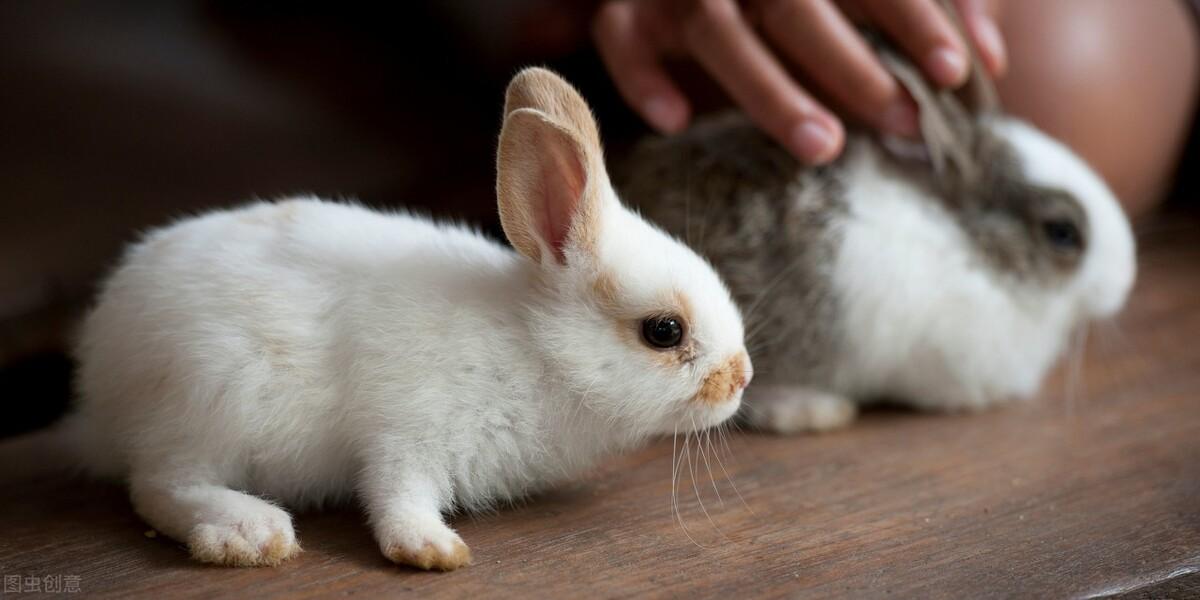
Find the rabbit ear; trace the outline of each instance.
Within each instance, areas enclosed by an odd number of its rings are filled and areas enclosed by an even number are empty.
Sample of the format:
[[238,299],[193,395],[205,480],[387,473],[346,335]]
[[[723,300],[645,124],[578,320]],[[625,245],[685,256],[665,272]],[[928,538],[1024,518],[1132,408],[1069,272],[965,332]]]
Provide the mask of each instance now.
[[963,17],[952,0],[942,0],[941,3],[944,10],[956,27],[970,55],[970,69],[967,81],[963,85],[960,91],[960,96],[965,105],[971,112],[979,114],[989,114],[1001,112],[1002,109],[994,83],[989,75],[975,46],[970,40]]
[[497,195],[501,222],[508,239],[519,252],[533,261],[545,264],[550,259],[566,265],[569,247],[586,254],[595,255],[601,215],[608,183],[596,125],[586,104],[570,85],[549,71],[534,68],[523,71],[511,82],[507,92],[506,115],[500,137],[497,161]]
[[[995,88],[973,44],[968,41],[964,43],[969,50],[971,67],[968,78],[958,95],[950,91],[934,89],[918,69],[905,59],[885,47],[879,51],[884,65],[913,97],[918,106],[920,127],[925,148],[935,171],[943,185],[950,187],[974,184],[984,171],[980,160],[982,140],[977,115],[997,113],[1001,110]],[[954,23],[964,41],[968,39],[962,17],[951,0],[941,0],[942,7]]]
[[920,130],[935,172],[940,176],[955,176],[963,180],[971,180],[980,173],[972,152],[977,132],[977,126],[972,117],[950,92],[935,89],[911,63],[890,51],[885,50],[880,53],[883,64],[912,96],[918,107]]
[[530,108],[543,112],[554,122],[576,133],[587,146],[599,150],[601,146],[597,125],[589,107],[581,96],[569,83],[553,72],[543,68],[533,67],[524,69],[515,76],[508,86],[506,93],[505,117],[522,108]]

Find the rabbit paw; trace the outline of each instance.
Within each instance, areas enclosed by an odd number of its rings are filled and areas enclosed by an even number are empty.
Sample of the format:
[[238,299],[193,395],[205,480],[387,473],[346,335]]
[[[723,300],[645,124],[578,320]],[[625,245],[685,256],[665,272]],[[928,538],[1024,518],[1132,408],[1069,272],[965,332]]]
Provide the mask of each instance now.
[[770,386],[759,390],[748,400],[747,419],[751,425],[774,433],[787,434],[806,432],[822,432],[842,428],[853,422],[857,413],[857,406],[852,400],[835,394],[808,388],[777,386]]
[[418,526],[413,522],[400,524],[381,535],[380,544],[384,555],[395,563],[408,565],[425,570],[450,571],[471,564],[471,553],[468,547],[457,534],[438,519],[426,519]]
[[202,562],[231,566],[274,566],[297,555],[302,550],[296,540],[290,517],[282,509],[267,505],[256,513],[244,513],[234,516],[229,523],[203,523],[195,526],[188,538],[187,544],[193,558]]

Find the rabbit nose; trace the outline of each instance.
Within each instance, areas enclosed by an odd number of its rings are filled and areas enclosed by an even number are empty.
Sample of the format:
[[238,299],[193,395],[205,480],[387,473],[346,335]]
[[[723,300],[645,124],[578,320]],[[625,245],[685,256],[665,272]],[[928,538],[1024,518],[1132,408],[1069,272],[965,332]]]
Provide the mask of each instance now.
[[720,404],[734,399],[738,393],[747,386],[753,374],[747,354],[742,350],[728,358],[710,371],[705,378],[699,391],[694,398],[698,401],[711,406]]
[[740,385],[740,389],[745,389],[753,378],[754,370],[751,362],[745,351],[742,351],[739,355],[742,360],[742,377],[737,381]]

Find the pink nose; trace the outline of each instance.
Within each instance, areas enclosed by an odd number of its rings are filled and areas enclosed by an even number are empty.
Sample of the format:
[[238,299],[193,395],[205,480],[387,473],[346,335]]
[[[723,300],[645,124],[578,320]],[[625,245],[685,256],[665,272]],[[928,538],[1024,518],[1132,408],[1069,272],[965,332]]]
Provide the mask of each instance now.
[[753,368],[747,354],[744,352],[740,352],[731,359],[730,364],[735,375],[733,381],[736,390],[741,390],[745,388],[753,378]]
[[747,386],[753,375],[753,371],[748,356],[745,351],[739,351],[708,373],[696,397],[700,402],[711,405],[722,403],[733,399],[735,395]]
[[754,370],[748,357],[743,360],[743,376],[740,381],[742,390],[749,384],[753,378]]

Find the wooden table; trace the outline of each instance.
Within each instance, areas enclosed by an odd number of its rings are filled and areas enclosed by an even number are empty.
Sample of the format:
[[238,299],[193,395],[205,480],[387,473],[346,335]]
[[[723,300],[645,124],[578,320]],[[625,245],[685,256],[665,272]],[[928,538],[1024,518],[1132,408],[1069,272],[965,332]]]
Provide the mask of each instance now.
[[118,487],[82,483],[38,471],[50,459],[31,459],[10,441],[0,452],[7,475],[0,490],[0,575],[66,577],[88,595],[220,596],[239,597],[409,594],[421,598],[630,596],[949,597],[1200,597],[1200,218],[1174,215],[1151,224],[1141,235],[1141,275],[1132,303],[1116,327],[1093,328],[1078,384],[1072,387],[1068,360],[1034,403],[977,415],[938,416],[896,411],[871,412],[853,429],[823,436],[786,438],[743,433],[731,435],[720,462],[685,461],[677,486],[678,517],[672,511],[672,440],[610,463],[577,485],[497,513],[456,519],[456,525],[474,552],[476,565],[450,574],[419,573],[389,564],[380,554],[356,510],[298,516],[298,529],[306,553],[279,568],[235,570],[191,563],[179,544],[147,533]]

